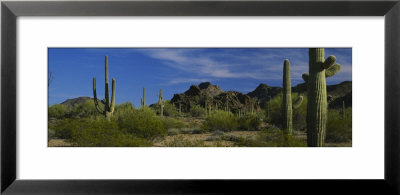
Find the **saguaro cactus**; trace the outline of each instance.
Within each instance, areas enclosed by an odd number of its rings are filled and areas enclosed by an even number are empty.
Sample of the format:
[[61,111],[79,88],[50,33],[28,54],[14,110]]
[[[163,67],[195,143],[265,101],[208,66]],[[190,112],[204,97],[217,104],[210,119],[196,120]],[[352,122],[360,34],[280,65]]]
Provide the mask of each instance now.
[[110,102],[109,93],[109,86],[108,67],[108,56],[105,56],[105,96],[104,100],[100,101],[104,106],[103,109],[99,106],[99,100],[97,99],[96,86],[96,79],[97,78],[93,77],[93,87],[94,103],[96,108],[98,112],[102,114],[108,119],[111,117],[114,111],[115,105],[115,80],[116,79],[112,78],[112,93],[111,100]]
[[292,105],[291,82],[290,73],[290,63],[288,59],[285,59],[283,67],[283,88],[282,95],[283,93],[282,104],[282,110],[283,126],[283,130],[288,134],[292,134],[293,130],[292,123],[292,116],[293,108],[296,108],[301,105],[303,98],[302,96],[299,96],[297,100],[296,99],[295,104]]
[[145,102],[145,89],[143,86],[143,98],[141,100],[141,105],[143,109],[146,105]]
[[307,115],[306,119],[307,123],[307,145],[310,147],[320,147],[324,145],[326,132],[327,117],[327,111],[328,107],[327,101],[326,78],[332,76],[336,74],[340,71],[340,64],[335,64],[336,60],[336,57],[331,55],[326,60],[324,57],[324,48],[309,48],[309,74],[303,74],[303,79],[306,81],[307,85],[308,102],[307,107]]
[[162,95],[162,89],[160,89],[159,100],[158,102],[160,107],[160,116],[163,116],[164,103]]

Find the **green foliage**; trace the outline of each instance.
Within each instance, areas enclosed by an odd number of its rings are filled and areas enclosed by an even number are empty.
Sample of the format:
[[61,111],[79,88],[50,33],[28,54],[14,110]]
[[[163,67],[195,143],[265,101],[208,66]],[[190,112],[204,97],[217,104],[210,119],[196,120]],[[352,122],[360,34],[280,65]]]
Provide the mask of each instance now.
[[49,118],[53,118],[52,117],[60,119],[60,118],[64,118],[67,113],[67,110],[65,105],[61,104],[55,104],[48,108],[48,114]]
[[72,133],[71,141],[75,143],[79,146],[86,147],[124,147],[147,146],[151,146],[152,143],[144,139],[139,138],[134,136],[133,135],[123,131],[119,131],[118,124],[116,121],[109,121],[102,118],[100,119],[95,119],[73,120],[75,121],[68,123],[73,126],[71,133]]
[[82,124],[79,119],[71,119],[67,118],[69,119],[62,119],[57,122],[52,128],[54,132],[54,137],[56,137],[62,139],[72,139],[72,133],[73,129],[80,128],[81,124]]
[[137,136],[151,140],[155,139],[155,138],[164,136],[168,133],[161,119],[156,114],[153,110],[147,107],[145,107],[130,113],[128,113],[118,118],[120,129]]
[[262,123],[260,115],[258,115],[255,113],[247,113],[238,119],[239,127],[240,130],[254,131],[259,130],[260,126]]
[[182,121],[177,119],[168,117],[165,117],[161,119],[163,123],[165,128],[167,129],[174,128],[183,128],[185,125]]
[[[177,116],[179,115],[179,111],[178,110],[175,106],[174,104],[170,103],[170,101],[164,100],[163,103],[164,104],[163,109],[163,116],[170,116],[172,117]],[[157,114],[160,114],[160,106],[158,102],[155,107],[157,111]]]
[[67,115],[69,119],[70,118],[83,118],[93,116],[95,116],[97,113],[95,106],[91,100],[87,100],[87,101],[81,104],[75,104],[67,109],[68,111]]
[[[280,127],[282,127],[283,122],[282,119],[282,106],[281,108],[282,97],[283,96],[279,95],[271,99],[270,104],[269,103],[270,109],[269,108],[270,115],[269,122],[274,125]],[[294,130],[304,130],[306,127],[306,122],[307,102],[307,97],[303,97],[303,102],[300,106],[295,109],[293,109],[293,117],[292,121]],[[292,93],[292,100],[294,101],[298,98],[299,94],[295,93]]]
[[239,124],[236,117],[230,112],[222,111],[223,110],[219,110],[211,113],[206,119],[203,125],[204,125],[204,129],[215,131],[217,130],[226,131],[231,131],[236,130],[239,128]]
[[260,131],[256,136],[249,136],[245,138],[238,138],[236,142],[235,143],[236,146],[245,147],[303,147],[307,146],[305,141],[295,137],[294,135],[287,134],[276,127],[271,125],[268,129]]
[[192,106],[190,110],[190,113],[192,117],[202,117],[206,116],[207,111],[205,111],[207,110],[199,105],[194,105],[196,106]]
[[344,142],[348,142],[352,140],[352,108],[350,107],[345,109],[345,115],[343,118],[341,112],[339,109],[329,109],[328,112],[327,133],[326,131],[326,142],[332,142],[337,143]]
[[117,118],[122,118],[122,117],[131,115],[135,113],[136,111],[136,109],[132,103],[128,102],[120,104],[119,104],[115,106],[115,110],[114,117]]

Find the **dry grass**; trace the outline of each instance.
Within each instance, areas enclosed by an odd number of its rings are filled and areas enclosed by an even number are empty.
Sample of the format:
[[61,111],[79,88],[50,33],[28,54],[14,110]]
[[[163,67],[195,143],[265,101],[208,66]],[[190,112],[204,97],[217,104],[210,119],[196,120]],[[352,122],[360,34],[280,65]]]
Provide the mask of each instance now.
[[[153,146],[160,147],[166,147],[168,143],[172,142],[174,139],[181,138],[191,142],[203,141],[205,146],[212,147],[231,147],[235,144],[234,143],[233,141],[227,141],[223,140],[217,141],[206,141],[207,138],[213,135],[213,133],[205,133],[201,134],[183,134],[167,136],[163,139],[157,140],[153,143]],[[253,136],[257,134],[257,131],[231,131],[233,132],[229,132],[229,134],[244,138],[248,136]]]
[[48,146],[49,147],[68,147],[72,146],[72,144],[68,142],[64,139],[51,139],[50,141],[49,139]]

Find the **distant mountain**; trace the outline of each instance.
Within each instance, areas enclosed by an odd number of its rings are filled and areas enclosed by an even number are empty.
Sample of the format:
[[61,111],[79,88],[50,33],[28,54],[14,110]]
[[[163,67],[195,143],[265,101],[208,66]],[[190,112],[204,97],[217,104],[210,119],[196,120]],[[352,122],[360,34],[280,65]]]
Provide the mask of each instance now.
[[188,112],[192,106],[199,105],[205,107],[206,103],[208,105],[212,105],[212,109],[218,108],[219,109],[225,109],[226,105],[233,112],[235,113],[239,111],[240,108],[243,111],[251,111],[251,106],[255,110],[260,109],[256,100],[245,94],[239,92],[233,91],[229,91],[225,92],[217,85],[213,85],[209,82],[205,82],[198,85],[192,85],[188,90],[183,93],[179,94],[174,94],[173,98],[171,99],[171,103],[175,104],[178,107],[180,103],[184,112]]
[[[327,85],[327,89],[328,101],[329,107],[334,108],[338,106],[342,106],[342,102],[345,101],[346,108],[347,107],[352,105],[352,81],[345,81],[335,85]],[[260,107],[264,108],[269,99],[274,97],[277,95],[281,94],[282,88],[280,87],[272,87],[265,84],[261,84],[253,91],[248,93],[247,95],[260,102]],[[306,89],[307,89],[306,85],[303,83],[292,87],[292,92],[297,93],[306,94]]]
[[85,96],[86,97],[80,97],[71,99],[67,99],[67,100],[61,103],[62,104],[68,107],[72,106],[76,104],[82,104],[89,100],[92,100],[93,102],[93,98]]
[[271,87],[266,84],[261,83],[254,91],[248,93],[247,95],[256,100],[259,100],[261,108],[265,108],[267,102],[272,98],[281,93],[282,89],[281,87]]

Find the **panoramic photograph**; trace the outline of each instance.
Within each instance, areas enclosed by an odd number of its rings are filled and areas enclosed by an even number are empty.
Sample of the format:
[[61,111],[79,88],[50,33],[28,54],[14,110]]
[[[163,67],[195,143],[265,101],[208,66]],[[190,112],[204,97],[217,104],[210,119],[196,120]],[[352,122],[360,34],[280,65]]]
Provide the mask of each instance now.
[[48,147],[352,147],[352,48],[327,48],[48,48]]

